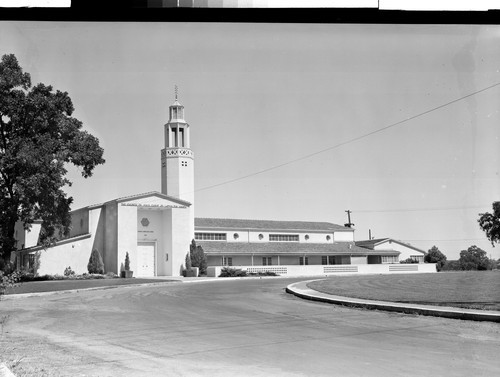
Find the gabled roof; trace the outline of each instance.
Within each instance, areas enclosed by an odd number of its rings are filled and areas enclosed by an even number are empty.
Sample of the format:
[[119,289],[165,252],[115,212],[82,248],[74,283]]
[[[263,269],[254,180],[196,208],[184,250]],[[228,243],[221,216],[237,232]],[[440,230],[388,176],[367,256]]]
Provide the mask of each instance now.
[[207,254],[246,255],[276,254],[285,255],[342,255],[399,255],[399,251],[389,250],[371,250],[359,247],[352,243],[346,242],[329,244],[325,243],[303,243],[281,242],[264,242],[260,243],[211,241],[196,241],[197,245],[200,245]]
[[373,249],[377,246],[381,245],[388,242],[390,243],[394,243],[407,247],[424,254],[427,254],[427,252],[407,243],[390,238],[381,238],[377,239],[357,241],[356,240],[356,245],[364,248]]
[[[191,203],[187,201],[174,197],[163,194],[159,192],[154,191],[150,192],[138,194],[122,197],[107,201],[103,203],[91,205],[87,207],[82,207],[90,209],[101,207],[109,203],[115,202],[120,203],[129,202],[142,199],[151,198],[157,198],[161,200],[165,200],[173,202],[181,207],[186,207],[191,206]],[[77,210],[71,211],[73,212]]]
[[233,219],[209,218],[195,218],[195,228],[212,229],[224,229],[267,230],[278,231],[276,230],[291,231],[323,231],[327,232],[340,231],[353,231],[353,229],[332,223],[324,222],[287,221],[265,220]]

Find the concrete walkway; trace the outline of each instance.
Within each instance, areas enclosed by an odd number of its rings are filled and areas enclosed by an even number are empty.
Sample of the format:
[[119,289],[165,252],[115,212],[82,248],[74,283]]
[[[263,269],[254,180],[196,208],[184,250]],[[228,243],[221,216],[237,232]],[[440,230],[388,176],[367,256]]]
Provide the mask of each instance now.
[[426,305],[369,300],[337,296],[321,292],[308,288],[307,284],[316,280],[309,280],[288,285],[286,289],[287,292],[301,298],[316,301],[353,307],[389,311],[411,314],[416,314],[449,318],[479,321],[483,321],[500,322],[500,311],[488,311],[468,309],[452,307]]

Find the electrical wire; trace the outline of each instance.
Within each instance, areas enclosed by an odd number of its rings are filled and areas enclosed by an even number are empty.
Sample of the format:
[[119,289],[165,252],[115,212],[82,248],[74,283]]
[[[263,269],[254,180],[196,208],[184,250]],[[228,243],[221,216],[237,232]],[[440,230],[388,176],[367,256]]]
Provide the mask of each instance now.
[[332,146],[283,163],[255,172],[215,184],[194,190],[194,192],[198,192],[208,190],[242,180],[258,175],[295,163],[343,146],[344,146],[384,131],[433,112],[470,97],[491,89],[500,85],[500,82],[494,84],[450,101],[402,120],[391,124],[373,131],[348,140]]

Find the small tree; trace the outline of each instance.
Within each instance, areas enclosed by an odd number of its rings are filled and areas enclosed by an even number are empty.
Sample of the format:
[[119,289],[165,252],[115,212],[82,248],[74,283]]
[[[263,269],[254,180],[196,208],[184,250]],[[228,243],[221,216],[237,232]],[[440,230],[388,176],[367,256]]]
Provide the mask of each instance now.
[[192,267],[192,263],[190,253],[189,251],[186,255],[185,259],[186,269],[186,270],[191,271]]
[[500,243],[500,200],[492,203],[493,210],[492,214],[487,212],[480,214],[478,221],[480,228],[485,232],[488,239],[492,244],[493,248],[495,245],[495,243]]
[[436,265],[437,271],[441,271],[443,267],[446,262],[447,258],[436,246],[433,246],[424,257],[424,261],[428,263],[436,263]]
[[129,271],[130,269],[130,263],[129,254],[130,253],[126,252],[125,263],[125,271]]
[[104,274],[104,265],[101,254],[100,253],[97,249],[93,249],[90,256],[87,268],[89,273],[94,274]]
[[190,247],[190,255],[191,263],[193,267],[198,267],[200,275],[204,274],[203,275],[207,273],[207,258],[205,253],[202,247],[201,246],[197,246],[195,240],[193,239],[191,244]]
[[490,268],[490,261],[485,251],[481,249],[474,245],[465,250],[460,251],[460,257],[459,262],[461,270],[486,270]]

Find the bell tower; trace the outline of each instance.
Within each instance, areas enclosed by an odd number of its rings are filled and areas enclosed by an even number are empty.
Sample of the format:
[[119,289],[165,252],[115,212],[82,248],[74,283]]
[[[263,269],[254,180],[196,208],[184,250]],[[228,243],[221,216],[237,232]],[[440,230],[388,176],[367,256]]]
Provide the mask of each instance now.
[[169,106],[169,120],[164,126],[164,143],[165,147],[161,152],[161,170],[162,174],[161,187],[161,193],[184,200],[194,204],[194,155],[190,147],[190,126],[184,119],[184,107],[178,101],[177,85],[175,88],[175,100],[173,104]]

